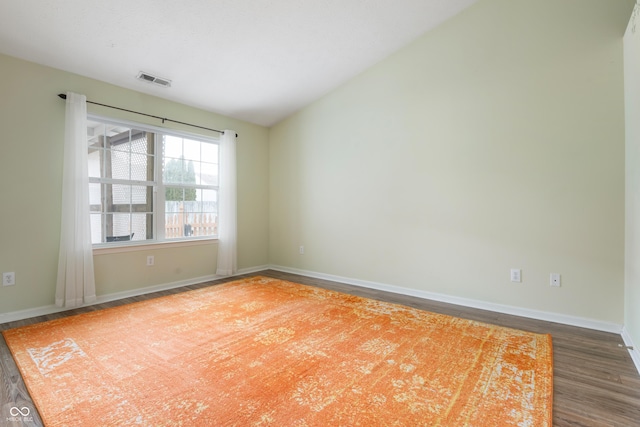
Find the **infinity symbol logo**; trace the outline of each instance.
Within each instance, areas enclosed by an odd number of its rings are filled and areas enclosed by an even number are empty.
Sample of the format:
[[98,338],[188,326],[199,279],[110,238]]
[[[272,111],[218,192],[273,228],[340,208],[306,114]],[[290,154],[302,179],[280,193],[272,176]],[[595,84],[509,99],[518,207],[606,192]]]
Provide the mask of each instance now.
[[10,414],[15,417],[19,415],[24,416],[28,416],[30,413],[30,409],[27,407],[17,408],[19,407],[12,407],[10,410]]

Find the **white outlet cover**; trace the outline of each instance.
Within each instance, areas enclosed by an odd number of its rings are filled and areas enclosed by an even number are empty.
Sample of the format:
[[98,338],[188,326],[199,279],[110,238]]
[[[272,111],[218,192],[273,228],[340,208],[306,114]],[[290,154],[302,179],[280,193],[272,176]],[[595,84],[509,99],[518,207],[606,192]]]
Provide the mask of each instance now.
[[560,287],[561,285],[561,275],[558,273],[551,273],[550,276],[550,286],[553,287]]
[[15,279],[15,272],[7,272],[2,274],[2,282],[3,286],[12,286],[16,284]]
[[510,278],[511,282],[516,282],[518,283],[522,281],[521,278],[521,270],[519,269],[511,269],[510,272]]

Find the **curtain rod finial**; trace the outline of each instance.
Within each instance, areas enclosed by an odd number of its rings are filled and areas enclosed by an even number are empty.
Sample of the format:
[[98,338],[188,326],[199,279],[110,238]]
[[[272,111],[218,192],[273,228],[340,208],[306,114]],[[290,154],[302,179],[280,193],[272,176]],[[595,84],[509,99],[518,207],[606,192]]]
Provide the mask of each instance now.
[[65,100],[67,99],[67,95],[65,94],[58,94],[58,95],[61,99],[65,99]]

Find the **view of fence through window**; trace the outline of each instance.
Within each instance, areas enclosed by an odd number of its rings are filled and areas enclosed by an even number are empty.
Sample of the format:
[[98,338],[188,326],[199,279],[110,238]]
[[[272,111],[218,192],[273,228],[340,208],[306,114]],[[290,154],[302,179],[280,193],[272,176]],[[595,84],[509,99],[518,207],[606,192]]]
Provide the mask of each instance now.
[[165,188],[164,196],[165,204],[165,238],[217,235],[218,145],[199,141],[181,138],[169,135],[163,135],[163,181]]
[[194,238],[217,235],[218,145],[209,141],[192,139],[104,122],[90,120],[88,128],[88,144],[92,240],[93,244],[133,240],[137,241]]

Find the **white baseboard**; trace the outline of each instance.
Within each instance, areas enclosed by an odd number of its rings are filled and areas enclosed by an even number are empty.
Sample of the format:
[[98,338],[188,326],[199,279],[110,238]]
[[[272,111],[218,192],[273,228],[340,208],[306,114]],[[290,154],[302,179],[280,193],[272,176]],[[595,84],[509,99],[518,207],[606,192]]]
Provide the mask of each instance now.
[[262,271],[268,270],[270,267],[270,265],[263,265],[259,266],[241,269],[233,276],[238,276],[248,274],[256,273]]
[[268,264],[262,266],[252,267],[239,270],[236,274],[229,276],[208,275],[184,280],[125,291],[113,293],[97,296],[96,301],[73,308],[59,307],[54,304],[40,307],[10,312],[4,313],[0,313],[0,324],[46,315],[67,311],[76,308],[85,307],[94,305],[147,294],[196,284],[219,279],[226,277],[233,277],[265,270],[269,268]]
[[271,265],[269,269],[316,278],[339,282],[357,286],[379,290],[416,297],[463,306],[540,320],[547,321],[596,330],[618,334],[622,333],[623,326],[619,324],[563,314],[541,311],[465,298],[396,286],[387,284],[356,279],[275,265]]
[[[541,320],[559,323],[619,334],[623,333],[622,325],[585,318],[492,303],[402,287],[381,283],[356,279],[275,265],[262,265],[239,270],[236,274],[231,277],[254,273],[269,269],[338,282],[374,289],[469,307]],[[98,296],[95,302],[83,306],[88,306],[117,300],[191,285],[222,278],[216,275],[209,275],[180,281]],[[0,324],[69,310],[69,308],[62,308],[51,305],[0,314]],[[632,354],[636,367],[640,365],[636,347],[636,355]],[[628,333],[625,342],[630,339]]]
[[640,374],[640,348],[636,345],[634,343],[631,336],[625,326],[622,332],[622,337],[624,342],[626,346],[631,347],[628,350],[633,361],[639,374]]

